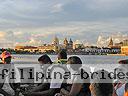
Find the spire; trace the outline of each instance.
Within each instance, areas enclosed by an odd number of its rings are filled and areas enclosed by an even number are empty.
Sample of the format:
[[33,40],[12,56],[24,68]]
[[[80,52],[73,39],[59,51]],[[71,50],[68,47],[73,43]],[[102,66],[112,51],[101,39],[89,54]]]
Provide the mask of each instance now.
[[64,45],[68,45],[68,41],[66,37],[64,40]]
[[59,38],[58,40],[57,36],[55,36],[53,42],[54,45],[58,45],[59,43]]
[[113,46],[113,40],[111,36],[110,41],[108,46],[110,47]]

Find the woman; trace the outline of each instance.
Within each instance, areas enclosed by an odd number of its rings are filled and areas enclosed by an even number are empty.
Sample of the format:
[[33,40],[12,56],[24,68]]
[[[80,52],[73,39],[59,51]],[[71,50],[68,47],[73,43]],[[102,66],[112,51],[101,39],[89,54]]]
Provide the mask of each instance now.
[[[91,83],[90,88],[92,96],[113,96],[113,87],[112,80],[109,78],[107,78],[109,73],[109,72],[104,70],[100,70],[94,73],[98,73],[94,76],[96,77],[92,77],[94,78],[92,84]],[[103,72],[106,79],[102,79],[103,76],[102,75]]]
[[[63,88],[62,88],[60,93],[55,95],[58,96],[90,96],[90,92],[89,88],[90,82],[89,84],[90,80],[82,80],[80,76],[76,75],[78,76],[74,76],[72,75],[71,79],[67,80],[67,85]],[[82,66],[82,62],[80,58],[76,56],[73,56],[69,58],[67,62],[67,67],[69,71],[73,74],[79,74],[80,70]]]
[[[54,89],[50,88],[50,85],[49,80],[44,79],[43,81],[42,79],[42,84],[41,84],[32,90],[28,92],[25,92],[24,95],[27,96],[25,95],[30,96],[54,96],[56,92],[57,94],[58,90],[59,89]],[[38,60],[41,65],[42,70],[43,68],[44,74],[48,71],[47,70],[51,68],[52,67],[51,63],[52,65],[52,62],[49,56],[45,54],[46,55],[42,55]]]
[[40,57],[39,56],[38,62],[41,64],[52,64],[52,62],[49,56],[45,54],[43,55]]
[[0,64],[10,64],[11,63],[11,59],[12,57],[10,53],[10,52],[5,51],[3,52],[2,53],[0,57],[2,62]]
[[[126,96],[128,95],[126,95],[128,91],[127,90],[127,85],[128,87],[127,82],[128,84],[127,78],[121,79],[117,78],[118,81],[117,82],[114,87],[114,96],[124,96],[122,95]],[[124,60],[120,60],[119,62],[120,66],[114,70],[118,71],[117,72],[118,75],[119,72],[123,72],[124,74],[128,72],[128,59]]]

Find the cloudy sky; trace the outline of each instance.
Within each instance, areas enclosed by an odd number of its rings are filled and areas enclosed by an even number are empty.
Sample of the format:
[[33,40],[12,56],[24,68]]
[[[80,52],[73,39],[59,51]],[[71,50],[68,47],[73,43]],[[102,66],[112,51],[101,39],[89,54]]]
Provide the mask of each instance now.
[[88,42],[95,45],[99,35],[108,36],[122,35],[122,38],[127,36],[128,34],[128,0],[0,0],[0,42],[1,46],[8,46],[17,44],[36,45],[40,45],[44,43],[51,43],[51,41],[54,37],[55,36],[59,37],[61,41],[66,37],[69,38],[71,37],[74,40],[79,40],[84,43],[88,43]]

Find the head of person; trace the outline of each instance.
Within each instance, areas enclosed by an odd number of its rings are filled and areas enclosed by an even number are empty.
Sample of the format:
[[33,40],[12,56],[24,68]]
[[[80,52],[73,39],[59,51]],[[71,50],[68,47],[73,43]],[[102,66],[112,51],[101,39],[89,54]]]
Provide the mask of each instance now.
[[2,52],[6,51],[6,49],[2,48]]
[[[128,74],[128,59],[124,60],[120,60],[119,62],[120,66],[119,64],[118,68],[116,68],[117,75],[120,71],[122,73],[123,71],[124,74]],[[118,81],[127,82],[127,81],[126,77],[125,79],[121,79],[117,78],[118,79],[120,80]]]
[[52,64],[52,62],[49,56],[45,54],[43,55],[42,56],[38,58],[38,62],[41,64]]
[[82,66],[82,62],[80,58],[77,56],[71,56],[73,57],[69,57],[67,63],[67,65],[71,68],[76,71],[77,70]]
[[[109,78],[105,80],[101,79],[101,75],[103,74],[99,74],[104,71],[100,70],[96,72],[99,73],[94,77],[93,81],[90,86],[90,89],[92,96],[112,96],[113,92],[113,84],[111,79]],[[108,76],[109,72],[104,70],[105,77],[106,76]]]
[[11,56],[10,52],[4,51],[1,55],[1,59],[3,64],[10,64],[11,62]]
[[60,50],[58,54],[58,58],[57,56],[58,60],[63,59],[67,59],[67,54],[66,50],[62,49],[64,50]]
[[128,59],[124,60],[120,60],[119,63],[120,64],[128,64]]

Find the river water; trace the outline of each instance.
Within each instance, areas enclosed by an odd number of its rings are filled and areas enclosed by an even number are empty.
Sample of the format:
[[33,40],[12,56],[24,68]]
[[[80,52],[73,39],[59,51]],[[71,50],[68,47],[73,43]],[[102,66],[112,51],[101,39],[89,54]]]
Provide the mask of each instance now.
[[[80,57],[84,65],[85,64],[117,64],[119,60],[126,59],[128,59],[128,56],[114,56],[100,55],[76,55]],[[25,63],[30,64],[38,63],[38,58],[42,55],[13,55],[12,63],[13,62],[15,64],[20,64],[18,63],[23,64],[27,64]],[[54,61],[57,59],[57,55],[49,55],[53,62]],[[72,55],[67,56],[69,57]]]

